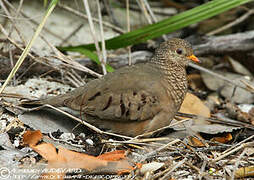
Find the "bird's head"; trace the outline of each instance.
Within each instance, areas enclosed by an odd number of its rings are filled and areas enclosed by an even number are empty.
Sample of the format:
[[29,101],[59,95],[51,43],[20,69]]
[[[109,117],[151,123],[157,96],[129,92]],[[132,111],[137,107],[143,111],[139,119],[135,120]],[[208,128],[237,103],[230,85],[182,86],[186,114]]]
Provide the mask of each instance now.
[[173,38],[169,40],[160,44],[160,46],[156,49],[154,58],[155,57],[158,57],[152,60],[156,61],[154,60],[157,59],[157,61],[163,61],[165,62],[160,62],[158,63],[169,64],[175,64],[178,66],[187,66],[190,61],[196,62],[200,62],[200,60],[194,55],[193,50],[190,44],[186,41],[182,39],[177,38]]

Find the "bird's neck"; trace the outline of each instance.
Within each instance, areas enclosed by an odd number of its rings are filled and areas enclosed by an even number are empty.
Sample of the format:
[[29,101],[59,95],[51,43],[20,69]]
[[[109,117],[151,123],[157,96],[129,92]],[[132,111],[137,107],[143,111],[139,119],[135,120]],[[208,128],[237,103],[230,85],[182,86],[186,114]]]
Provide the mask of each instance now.
[[163,77],[162,78],[166,85],[165,87],[167,90],[168,94],[174,101],[177,108],[180,108],[182,102],[184,98],[187,91],[187,82],[186,71],[185,67],[168,60],[165,61],[165,59],[161,59],[157,57],[158,58],[152,58],[150,62],[151,63],[155,65],[161,73]]

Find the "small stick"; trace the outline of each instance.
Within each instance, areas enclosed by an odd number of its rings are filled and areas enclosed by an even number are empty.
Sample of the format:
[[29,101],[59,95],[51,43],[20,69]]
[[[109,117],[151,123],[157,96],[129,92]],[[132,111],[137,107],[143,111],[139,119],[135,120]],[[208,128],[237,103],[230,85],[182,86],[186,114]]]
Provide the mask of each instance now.
[[209,36],[211,36],[219,33],[227,29],[231,28],[231,27],[236,25],[242,22],[246,19],[251,15],[254,14],[254,10],[249,10],[249,11],[235,20],[223,26],[208,33],[206,34]]
[[254,135],[251,136],[236,144],[231,147],[223,152],[221,153],[224,154],[230,151],[236,147],[254,138]]
[[42,36],[41,37],[45,42],[52,50],[56,54],[58,59],[66,63],[68,63],[63,65],[68,66],[72,65],[71,67],[75,69],[77,69],[88,73],[92,75],[100,78],[102,75],[82,65],[76,61],[74,61],[66,56],[54,46],[50,43]]
[[[157,18],[156,17],[153,12],[153,11],[150,6],[148,2],[146,1],[148,0],[142,0],[146,7],[154,23],[155,21],[155,23],[158,22]],[[169,40],[168,39],[166,35],[162,35],[162,37],[164,40],[165,41]]]
[[246,147],[253,146],[254,144],[254,142],[248,142],[250,143],[246,143],[242,144],[239,146],[224,154],[223,154],[220,156],[212,160],[211,162],[214,163],[230,155],[230,154],[234,154],[233,153],[240,150],[241,149],[245,148]]
[[99,21],[100,29],[101,43],[102,47],[101,45],[102,53],[101,64],[104,76],[105,75],[107,74],[106,66],[107,58],[107,53],[105,45],[104,33],[102,21],[103,21],[102,18],[100,5],[99,0],[96,0],[97,5],[98,9],[98,13]]
[[243,151],[237,159],[233,170],[232,175],[231,173],[232,180],[234,180],[234,176],[237,169],[239,165],[240,161],[246,153],[246,149],[243,150]]
[[198,65],[191,63],[189,63],[189,67],[190,66],[201,71],[208,73],[227,82],[241,88],[246,90],[249,91],[250,91],[249,88],[246,87],[234,82],[234,81],[227,78],[208,69],[202,67]]
[[89,4],[87,0],[83,0],[83,1],[85,8],[88,18],[88,20],[90,27],[91,34],[93,38],[97,53],[98,56],[101,63],[102,69],[103,69],[103,73],[106,73],[104,72],[105,66],[105,64],[103,64],[102,56],[100,48],[96,34],[95,29],[92,18],[90,10]]
[[91,129],[96,132],[100,134],[105,134],[107,135],[119,137],[129,139],[133,139],[130,137],[126,136],[112,133],[103,131],[96,127],[76,117],[60,109],[48,104],[46,104],[40,107],[48,107],[53,109],[64,114],[65,115],[75,120]]
[[142,0],[136,0],[137,3],[144,14],[149,24],[152,24],[152,22],[151,18],[148,13],[144,3]]
[[120,27],[122,26],[118,23],[116,16],[115,18],[114,10],[113,12],[112,8],[113,8],[110,1],[108,0],[103,0],[103,3],[109,16],[110,20],[115,26]]
[[[77,16],[80,17],[87,19],[88,19],[88,16],[84,15],[84,14],[77,11],[69,7],[64,5],[59,2],[58,4],[58,8],[59,7],[67,11],[72,13]],[[125,33],[125,31],[120,28],[115,26],[110,23],[106,22],[102,22],[105,26],[110,28],[115,31],[121,34]],[[95,18],[92,18],[94,22],[99,23],[99,20]]]
[[148,136],[150,136],[155,133],[169,128],[176,125],[184,122],[189,121],[189,119],[185,119],[180,121],[179,121],[175,123],[171,124],[168,126],[163,127],[158,129],[154,131],[149,132],[139,135],[133,138],[135,138],[136,139]]
[[126,144],[141,145],[145,146],[149,146],[158,147],[159,145],[144,143],[140,142],[126,141],[105,141],[102,143],[113,143]]
[[[20,13],[25,19],[26,20],[28,19],[29,21],[27,21],[28,22],[30,21],[33,25],[34,24],[37,26],[40,24],[28,16],[21,10],[20,9]],[[51,31],[46,27],[44,27],[43,30],[44,31],[48,33],[61,40],[63,40],[63,38],[57,34]],[[15,12],[17,11],[15,8],[11,3],[6,0],[4,0],[7,5]]]
[[14,20],[11,18],[12,16],[8,10],[3,2],[3,0],[0,0],[0,5],[4,11],[8,18],[11,22],[18,35],[24,46],[26,46],[27,43],[26,43],[25,39],[21,33],[20,32],[16,25]]
[[83,23],[81,24],[75,29],[74,30],[73,32],[72,32],[64,39],[63,40],[60,44],[59,46],[63,46],[64,42],[65,43],[74,35],[85,25]]
[[230,119],[226,119],[228,120],[227,122],[224,120],[218,117],[213,117],[207,118],[209,117],[200,116],[193,114],[178,112],[177,111],[176,116],[178,116],[192,118],[198,119],[196,118],[201,118],[210,122],[221,123],[219,124],[224,124],[232,126],[238,126],[247,128],[252,129],[254,129],[254,126],[247,123],[241,122],[234,120]]
[[249,90],[249,91],[254,93],[254,86],[253,86],[245,81],[244,80],[240,80],[242,83],[246,85],[246,86]]
[[[129,7],[129,0],[126,0],[126,13],[127,27],[127,32],[130,32],[130,22]],[[129,46],[127,47],[128,51],[128,65],[130,66],[132,64],[131,51],[131,47]]]
[[184,158],[184,159],[177,163],[174,167],[168,169],[171,169],[161,178],[160,179],[160,180],[164,180],[169,179],[170,174],[175,170],[183,165],[187,160],[187,158]]
[[151,152],[146,154],[145,156],[141,161],[141,162],[145,161],[148,157],[152,156],[164,149],[168,147],[169,146],[170,146],[179,142],[181,142],[181,140],[180,139],[176,139],[176,140],[170,142],[163,146],[162,146],[159,148]]

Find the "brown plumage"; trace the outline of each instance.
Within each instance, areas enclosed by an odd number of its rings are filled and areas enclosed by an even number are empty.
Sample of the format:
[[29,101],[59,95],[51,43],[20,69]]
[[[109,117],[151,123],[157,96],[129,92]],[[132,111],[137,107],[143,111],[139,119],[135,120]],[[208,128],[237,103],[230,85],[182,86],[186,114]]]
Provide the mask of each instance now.
[[81,111],[87,121],[100,128],[106,129],[112,132],[130,136],[135,136],[143,133],[152,131],[165,126],[169,125],[175,114],[179,109],[187,91],[187,86],[186,73],[185,68],[190,60],[199,61],[194,55],[190,44],[184,40],[175,38],[161,44],[150,61],[146,63],[129,66],[119,69],[112,73],[107,74],[102,78],[91,81],[84,86],[80,87],[73,91],[66,94],[39,101],[38,103],[49,104],[56,106],[64,106],[77,111]]

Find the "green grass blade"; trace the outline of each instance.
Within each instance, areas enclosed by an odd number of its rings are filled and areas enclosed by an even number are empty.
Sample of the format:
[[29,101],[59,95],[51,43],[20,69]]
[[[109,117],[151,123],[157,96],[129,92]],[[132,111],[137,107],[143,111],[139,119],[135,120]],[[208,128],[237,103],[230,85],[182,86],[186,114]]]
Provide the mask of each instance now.
[[[106,49],[116,49],[129,46],[130,45],[137,44],[154,38],[159,37],[164,34],[170,33],[193,24],[209,18],[219,14],[233,8],[253,0],[214,0],[197,7],[181,13],[159,22],[154,24],[150,25],[144,27],[116,37],[106,41]],[[93,51],[96,49],[95,48],[94,44],[89,44],[87,45],[83,45],[71,47],[59,47],[60,50],[69,51],[74,51],[79,52],[76,50],[84,48]]]
[[[76,49],[75,52],[78,52],[86,56],[92,60],[96,63],[100,65],[101,63],[99,60],[98,55],[93,52],[87,49],[83,48],[78,48],[80,49]],[[106,68],[107,72],[113,72],[114,70],[114,68],[107,64],[106,63]]]

